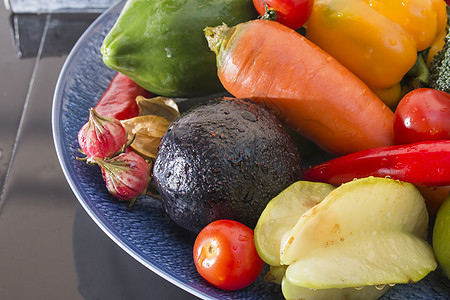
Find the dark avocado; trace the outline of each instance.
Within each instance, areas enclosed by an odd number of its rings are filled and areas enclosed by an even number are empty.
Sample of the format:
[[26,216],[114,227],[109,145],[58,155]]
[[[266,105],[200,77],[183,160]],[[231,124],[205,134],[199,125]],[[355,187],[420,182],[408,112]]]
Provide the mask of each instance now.
[[162,139],[154,167],[154,180],[167,214],[181,227],[194,232],[198,232],[212,221],[220,219],[232,219],[243,223],[253,229],[266,204],[290,184],[300,179],[302,174],[300,155],[293,141],[280,122],[270,111],[248,99],[225,98],[214,99],[183,114],[172,123]]

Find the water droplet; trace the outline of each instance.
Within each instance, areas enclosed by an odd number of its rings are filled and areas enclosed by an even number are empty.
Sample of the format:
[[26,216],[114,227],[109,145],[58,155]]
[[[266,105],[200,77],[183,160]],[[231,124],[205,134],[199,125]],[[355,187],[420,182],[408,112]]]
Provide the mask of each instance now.
[[441,133],[439,132],[441,131],[437,128],[431,128],[429,131],[430,135],[433,135]]
[[399,170],[404,168],[404,164],[400,162],[397,162],[394,166],[395,169]]
[[385,285],[378,285],[374,287],[378,290],[383,290],[385,287]]
[[171,49],[167,47],[164,49],[166,52],[166,57],[171,58],[173,55],[173,53]]
[[397,41],[391,38],[389,38],[389,42],[392,46],[396,46],[397,45]]
[[364,54],[364,58],[368,60],[372,58],[372,57],[374,50],[373,48],[370,48],[366,50]]
[[411,118],[407,117],[409,118],[407,118],[404,120],[404,124],[406,128],[410,128],[411,124]]
[[363,289],[365,287],[362,286],[360,287],[355,287],[356,291],[357,289],[358,291]]
[[405,26],[406,26],[410,23],[410,19],[407,17],[406,16],[403,20],[402,25]]
[[238,240],[241,241],[247,241],[248,240],[248,236],[244,235],[239,235]]
[[241,114],[241,115],[244,119],[248,121],[253,122],[257,121],[257,116],[251,112],[249,111],[243,111]]

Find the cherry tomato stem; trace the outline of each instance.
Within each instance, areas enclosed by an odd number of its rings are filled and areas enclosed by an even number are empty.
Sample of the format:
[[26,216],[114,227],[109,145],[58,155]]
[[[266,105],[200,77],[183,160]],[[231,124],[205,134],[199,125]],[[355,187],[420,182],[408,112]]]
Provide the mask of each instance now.
[[309,18],[311,14],[313,6],[313,0],[253,0],[253,3],[257,11],[262,17],[264,19],[276,20],[278,22],[295,30],[303,26]]

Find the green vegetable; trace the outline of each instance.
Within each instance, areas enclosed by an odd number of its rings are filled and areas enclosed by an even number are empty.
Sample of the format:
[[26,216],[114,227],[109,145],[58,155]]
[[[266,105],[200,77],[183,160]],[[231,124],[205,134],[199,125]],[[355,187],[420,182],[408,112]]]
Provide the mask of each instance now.
[[236,24],[258,17],[251,0],[214,0],[210,1],[200,0],[129,0],[125,5],[117,21],[105,38],[101,50],[104,63],[111,68],[126,75],[142,87],[156,94],[173,97],[189,97],[221,92],[223,88],[216,74],[215,55],[209,49],[202,30],[208,26],[216,26],[223,23]]
[[439,265],[442,272],[449,280],[450,278],[450,229],[449,231],[450,223],[450,194],[439,209],[436,218],[433,230],[433,238],[432,240],[434,253]]
[[444,91],[448,93],[450,92],[450,50],[449,52],[450,44],[450,34],[449,32],[445,38],[445,42],[443,47],[434,58],[431,62],[429,67],[430,75],[430,87],[435,89]]
[[425,62],[424,57],[426,57],[425,52],[421,51],[422,52],[418,52],[417,59],[415,64],[407,73],[402,80],[402,87],[405,94],[410,91],[415,89],[429,87],[430,79],[430,72]]

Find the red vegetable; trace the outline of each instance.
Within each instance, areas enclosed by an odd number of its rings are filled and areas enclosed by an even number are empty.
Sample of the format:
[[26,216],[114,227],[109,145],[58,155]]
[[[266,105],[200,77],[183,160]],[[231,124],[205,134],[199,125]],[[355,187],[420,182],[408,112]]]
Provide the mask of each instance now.
[[95,110],[91,108],[88,122],[81,128],[78,134],[78,142],[83,153],[87,156],[87,160],[90,161],[95,157],[104,158],[111,157],[124,150],[127,143],[127,134],[125,129],[117,119],[100,116]]
[[450,140],[442,140],[438,141],[426,141],[412,144],[389,146],[364,150],[336,158],[322,164],[313,167],[307,170],[304,175],[304,180],[325,182],[336,185],[351,181],[355,178],[361,178],[371,176],[384,177],[388,176],[394,179],[412,183],[418,186],[437,186],[450,185]]
[[146,193],[150,179],[150,173],[149,175],[150,165],[143,158],[131,150],[130,152],[126,152],[112,158],[106,159],[95,158],[94,161],[98,164],[101,169],[103,178],[106,184],[108,192],[115,197],[121,200],[134,202],[135,199],[139,196]]
[[261,15],[265,15],[267,11],[264,2],[269,10],[273,10],[277,13],[276,21],[295,30],[303,26],[306,22],[310,16],[312,11],[313,5],[313,0],[253,0],[253,3],[257,11]]
[[219,220],[211,223],[202,230],[197,237],[194,246],[194,260],[197,270],[202,277],[216,287],[227,290],[237,290],[246,287],[256,280],[263,268],[264,263],[258,255],[254,243],[254,233],[250,228],[238,222],[230,220]]
[[407,144],[421,141],[450,139],[450,94],[439,90],[424,88],[420,88],[412,91],[405,95],[399,103],[395,111],[394,124],[394,131],[396,143],[401,144]]
[[96,112],[102,116],[115,118],[119,120],[123,120],[138,116],[139,112],[138,106],[135,100],[137,96],[150,97],[151,93],[150,93],[138,85],[126,76],[120,73],[117,73],[95,107]]

